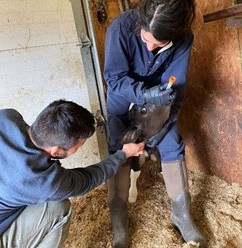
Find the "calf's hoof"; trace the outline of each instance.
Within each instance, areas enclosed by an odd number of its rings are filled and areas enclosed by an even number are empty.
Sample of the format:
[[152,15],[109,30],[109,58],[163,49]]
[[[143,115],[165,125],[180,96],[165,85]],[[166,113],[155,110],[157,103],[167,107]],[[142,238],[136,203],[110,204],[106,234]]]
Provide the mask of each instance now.
[[129,219],[128,221],[127,205],[122,199],[118,198],[116,198],[109,204],[111,216],[111,220],[113,235],[113,244],[114,248],[128,248],[129,246],[129,240],[128,227]]
[[120,233],[116,236],[115,234],[114,236],[113,247],[116,248],[128,248],[129,246],[129,239],[127,234],[125,233],[126,234],[122,233]]

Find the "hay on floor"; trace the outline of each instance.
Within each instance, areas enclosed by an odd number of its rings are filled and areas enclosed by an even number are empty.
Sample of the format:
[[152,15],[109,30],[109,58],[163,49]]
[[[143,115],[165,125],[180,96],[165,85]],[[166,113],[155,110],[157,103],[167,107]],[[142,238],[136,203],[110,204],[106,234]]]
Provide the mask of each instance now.
[[[195,221],[204,235],[208,238],[208,248],[238,248],[242,247],[242,189],[239,185],[235,184],[230,185],[217,177],[206,175],[200,172],[188,172],[190,191],[192,198],[192,206],[191,210]],[[131,245],[130,248],[195,248],[200,246],[194,243],[184,243],[179,232],[174,229],[170,224],[170,202],[168,198],[162,176],[155,171],[155,165],[151,162],[147,162],[142,168],[142,172],[138,182],[138,198],[136,203],[128,205],[130,220],[129,224]],[[63,248],[112,248],[112,236],[109,211],[107,203],[107,192],[106,185],[102,185],[86,195],[81,197],[72,198],[73,210],[69,235]]]

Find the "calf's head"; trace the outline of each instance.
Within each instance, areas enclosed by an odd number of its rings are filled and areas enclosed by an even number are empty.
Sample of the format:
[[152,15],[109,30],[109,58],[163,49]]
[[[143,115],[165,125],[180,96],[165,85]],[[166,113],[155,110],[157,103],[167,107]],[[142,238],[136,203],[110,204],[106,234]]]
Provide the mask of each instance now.
[[167,120],[169,116],[171,106],[156,106],[152,104],[148,104],[138,105],[135,104],[129,111],[129,117],[131,122],[131,126],[129,128],[124,134],[122,138],[122,142],[123,144],[133,142],[133,143],[144,142],[142,141],[146,142],[150,139],[149,138],[156,134],[160,131]]

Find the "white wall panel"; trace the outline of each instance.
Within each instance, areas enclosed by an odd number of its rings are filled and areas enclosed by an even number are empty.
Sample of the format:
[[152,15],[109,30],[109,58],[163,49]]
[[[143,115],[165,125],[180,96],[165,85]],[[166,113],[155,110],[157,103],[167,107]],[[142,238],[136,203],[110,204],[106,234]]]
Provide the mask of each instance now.
[[[69,0],[33,0],[29,1],[25,0],[9,0],[0,2],[0,84],[1,88],[0,93],[0,108],[14,108],[21,112],[27,122],[31,124],[39,112],[52,101],[58,99],[63,98],[74,101],[80,104],[90,110],[90,104],[79,47],[77,45],[78,41],[74,21],[71,4]],[[80,151],[77,155],[69,159],[63,160],[63,164],[72,167],[89,164],[99,161],[99,152],[95,134]]]

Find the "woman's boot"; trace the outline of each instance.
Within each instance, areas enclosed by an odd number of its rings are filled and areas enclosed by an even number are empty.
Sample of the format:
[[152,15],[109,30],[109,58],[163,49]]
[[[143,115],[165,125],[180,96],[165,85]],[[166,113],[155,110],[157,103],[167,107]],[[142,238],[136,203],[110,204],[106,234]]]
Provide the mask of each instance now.
[[176,161],[162,162],[162,168],[163,176],[165,181],[167,192],[171,201],[171,221],[172,225],[178,229],[182,235],[183,239],[187,242],[192,241],[196,242],[200,244],[200,248],[207,248],[207,243],[205,238],[198,229],[190,213],[190,197],[188,189],[188,183],[186,171],[185,163],[182,159],[182,161]]

